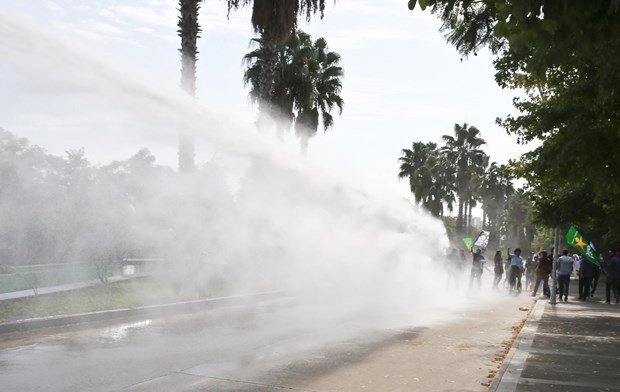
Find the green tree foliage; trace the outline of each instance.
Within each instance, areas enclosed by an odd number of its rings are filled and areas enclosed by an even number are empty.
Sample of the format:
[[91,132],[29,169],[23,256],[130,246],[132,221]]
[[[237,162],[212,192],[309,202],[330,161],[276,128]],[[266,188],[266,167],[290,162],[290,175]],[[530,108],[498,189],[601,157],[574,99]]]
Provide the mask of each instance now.
[[441,149],[446,155],[448,161],[455,165],[456,177],[456,190],[458,198],[458,211],[457,226],[460,230],[469,225],[470,221],[471,208],[475,202],[475,195],[476,179],[482,176],[484,169],[488,162],[488,156],[479,148],[486,143],[480,136],[480,131],[476,128],[465,123],[464,125],[455,124],[454,129],[454,135],[444,135],[442,138],[446,145]]
[[510,195],[507,199],[504,212],[502,232],[505,237],[505,244],[512,248],[520,247],[523,252],[530,251],[532,242],[534,239],[537,231],[535,226],[532,223],[531,215],[532,209],[532,203],[523,190],[518,190]]
[[275,75],[277,64],[278,45],[285,43],[292,31],[296,28],[299,15],[304,15],[308,21],[313,15],[319,12],[322,19],[326,0],[227,0],[229,12],[240,7],[252,5],[252,14],[251,21],[256,33],[260,34],[264,55],[264,64],[257,78],[257,95],[262,101],[262,115],[270,114],[270,100],[273,93]]
[[455,198],[455,190],[454,183],[455,173],[454,168],[448,161],[448,156],[438,149],[436,143],[430,143],[414,142],[411,149],[402,149],[402,158],[399,158],[400,166],[399,179],[408,178],[411,190],[417,203],[428,209],[435,216],[443,216],[445,204],[451,212],[452,211]]
[[532,199],[537,222],[550,226],[576,224],[587,233],[600,233],[610,244],[620,242],[620,163],[615,150],[620,143],[620,95],[617,90],[620,85],[620,58],[617,54],[620,47],[620,1],[604,0],[593,2],[522,0],[507,2],[497,0],[424,1],[441,19],[447,39],[465,56],[486,45],[499,55],[495,62],[497,82],[501,87],[524,90],[526,96],[513,101],[520,114],[497,121],[521,142],[540,141],[541,145],[512,164],[513,172],[528,181],[528,196]]
[[[329,51],[325,38],[319,38],[313,41],[311,36],[297,29],[282,45],[278,46],[278,54],[275,71],[274,86],[269,102],[276,119],[279,136],[290,128],[291,123],[295,123],[296,134],[300,138],[303,152],[307,149],[309,139],[316,134],[321,119],[325,131],[334,125],[332,112],[336,109],[341,114],[344,102],[340,95],[342,87],[343,70],[340,66],[340,57],[338,53]],[[244,74],[244,83],[251,85],[250,96],[253,101],[259,100],[261,96],[260,89],[262,69],[266,66],[267,56],[263,38],[252,40],[260,46],[243,57],[248,67]]]
[[483,220],[483,227],[487,227],[490,231],[489,246],[493,248],[499,248],[501,227],[503,220],[501,215],[505,208],[507,198],[515,191],[512,182],[512,177],[507,167],[493,162],[487,169],[484,175],[480,192],[480,196],[482,200]]
[[543,227],[538,230],[532,242],[532,251],[538,252],[539,251],[545,251],[549,252],[553,246],[554,238],[553,240],[554,229],[550,228],[545,228]]
[[[215,185],[207,195],[197,192],[195,196],[183,195],[176,191],[184,177],[176,176],[170,168],[156,165],[154,156],[145,148],[126,160],[113,162],[103,166],[95,166],[86,159],[83,150],[68,151],[64,157],[54,156],[39,147],[0,128],[0,223],[0,264],[14,265],[74,262],[93,263],[104,268],[111,261],[119,261],[130,254],[139,255],[163,255],[169,233],[180,225],[169,220],[170,213],[181,221],[204,211],[198,203],[206,204],[214,198],[230,200],[230,196],[217,196],[227,188],[211,175],[204,178]],[[163,191],[167,208],[161,208],[161,184],[169,184],[169,190]],[[214,221],[214,214],[209,214],[204,221]],[[200,177],[204,169],[195,173]],[[220,203],[220,208],[229,208],[224,204]]]
[[[489,247],[499,247],[500,233],[506,233],[506,219],[513,219],[512,215],[505,212],[508,205],[508,199],[514,192],[511,175],[507,167],[493,162],[489,164],[488,156],[480,148],[484,143],[479,130],[466,124],[454,124],[454,135],[443,135],[444,145],[439,148],[436,143],[413,142],[411,149],[403,149],[399,160],[400,166],[399,179],[408,179],[415,202],[427,209],[435,216],[443,217],[451,240],[459,243],[464,236],[476,236],[472,229],[472,209],[481,203],[483,214],[483,227],[491,232]],[[517,225],[530,225],[529,212],[511,224]],[[445,207],[451,213],[457,201],[459,206],[457,217],[444,217]],[[526,241],[529,237],[522,237],[516,239]],[[511,211],[517,211],[514,202]]]

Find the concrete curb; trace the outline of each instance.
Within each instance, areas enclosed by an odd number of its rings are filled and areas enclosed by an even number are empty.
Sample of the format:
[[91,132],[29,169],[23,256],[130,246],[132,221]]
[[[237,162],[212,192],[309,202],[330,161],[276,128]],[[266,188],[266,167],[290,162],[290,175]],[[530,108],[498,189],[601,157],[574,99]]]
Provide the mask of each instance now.
[[540,320],[547,304],[548,299],[538,299],[527,317],[527,321],[519,333],[507,355],[500,369],[496,375],[488,389],[489,391],[498,392],[504,392],[515,391],[523,366],[537,329]]
[[[71,283],[53,286],[43,287],[36,288],[37,293],[32,289],[4,293],[0,293],[0,301],[35,297],[36,296],[41,296],[79,290],[96,286],[101,284],[101,280],[89,280],[91,281]],[[119,276],[109,277],[108,284],[116,283],[136,279],[142,279],[150,277],[146,274],[138,274],[140,275],[124,276]]]
[[26,319],[13,322],[5,323],[0,324],[0,334],[15,332],[22,332],[39,329],[108,320],[157,314],[160,315],[181,313],[198,311],[217,306],[231,304],[254,298],[275,298],[291,291],[272,291],[266,292],[205,299],[141,307],[110,310],[94,312]]

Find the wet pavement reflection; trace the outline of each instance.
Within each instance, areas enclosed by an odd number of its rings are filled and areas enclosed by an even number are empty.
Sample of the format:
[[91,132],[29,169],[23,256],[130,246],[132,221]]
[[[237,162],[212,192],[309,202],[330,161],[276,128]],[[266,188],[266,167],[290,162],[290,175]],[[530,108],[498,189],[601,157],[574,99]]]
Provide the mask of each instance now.
[[157,379],[164,385],[178,379],[189,382],[184,389],[180,385],[173,390],[207,388],[208,384],[231,378],[253,380],[266,371],[296,361],[314,362],[325,356],[316,349],[318,343],[333,343],[332,347],[342,348],[342,339],[351,335],[359,320],[338,320],[339,328],[326,327],[325,320],[320,320],[319,314],[291,314],[290,303],[281,302],[257,305],[233,306],[196,313],[163,317],[153,317],[130,320],[120,323],[103,323],[51,329],[2,337],[0,344],[0,377],[5,391],[24,391],[39,390],[43,386],[45,391],[96,391],[149,389]]

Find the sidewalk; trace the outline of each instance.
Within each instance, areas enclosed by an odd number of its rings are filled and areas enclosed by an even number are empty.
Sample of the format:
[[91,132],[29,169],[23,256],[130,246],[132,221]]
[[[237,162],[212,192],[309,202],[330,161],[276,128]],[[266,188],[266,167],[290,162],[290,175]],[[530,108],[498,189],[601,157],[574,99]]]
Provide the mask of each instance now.
[[[37,288],[36,295],[41,295],[57,293],[81,289],[94,286],[101,284],[99,279],[94,280],[53,286]],[[35,296],[35,292],[32,288],[27,290],[23,290],[5,293],[0,293],[0,301],[12,299],[25,298]],[[116,276],[108,278],[108,282],[111,283],[142,277],[144,275],[131,275],[129,276]]]
[[502,373],[498,377],[490,389],[498,392],[529,391],[561,391],[566,392],[581,391],[620,391],[620,305],[604,303],[604,282],[600,282],[595,297],[584,301],[578,301],[578,285],[576,279],[570,282],[570,293],[568,302],[560,302],[552,306],[546,298],[538,300],[528,322],[523,329],[517,342],[509,354]]

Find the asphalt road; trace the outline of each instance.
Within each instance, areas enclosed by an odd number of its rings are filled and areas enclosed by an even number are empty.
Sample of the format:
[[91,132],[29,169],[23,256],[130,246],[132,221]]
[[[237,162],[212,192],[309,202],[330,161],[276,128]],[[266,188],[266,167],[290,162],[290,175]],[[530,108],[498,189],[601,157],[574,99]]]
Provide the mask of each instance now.
[[504,350],[502,343],[513,335],[513,329],[526,315],[518,306],[531,306],[532,299],[524,295],[515,298],[495,292],[467,297],[461,305],[437,309],[439,315],[424,325],[406,325],[399,328],[379,328],[362,314],[357,316],[322,313],[320,308],[299,307],[298,300],[266,300],[258,303],[233,306],[186,315],[162,318],[140,318],[118,323],[49,329],[37,332],[5,334],[0,337],[0,381],[4,391],[263,391],[293,390],[300,391],[345,391],[486,390],[484,384],[499,366],[498,358]]

